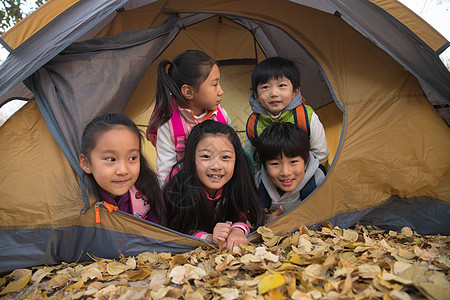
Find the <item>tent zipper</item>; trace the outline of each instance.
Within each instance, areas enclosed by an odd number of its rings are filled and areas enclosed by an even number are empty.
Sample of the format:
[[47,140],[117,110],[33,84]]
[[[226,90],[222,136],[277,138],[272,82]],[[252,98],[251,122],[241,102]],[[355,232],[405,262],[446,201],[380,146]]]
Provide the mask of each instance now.
[[117,211],[118,209],[118,207],[109,203],[103,201],[101,202],[96,202],[95,205],[95,215],[96,223],[101,223],[100,216],[100,208],[99,210],[100,205],[103,205],[110,213],[113,211]]

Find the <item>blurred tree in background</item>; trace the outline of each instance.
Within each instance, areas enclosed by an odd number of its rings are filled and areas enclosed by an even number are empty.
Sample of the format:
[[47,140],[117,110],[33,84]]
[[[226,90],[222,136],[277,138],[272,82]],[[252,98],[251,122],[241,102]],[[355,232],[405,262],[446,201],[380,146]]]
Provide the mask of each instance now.
[[0,35],[7,31],[11,27],[13,26],[33,11],[43,4],[47,0],[28,0],[30,1],[22,0],[0,0]]

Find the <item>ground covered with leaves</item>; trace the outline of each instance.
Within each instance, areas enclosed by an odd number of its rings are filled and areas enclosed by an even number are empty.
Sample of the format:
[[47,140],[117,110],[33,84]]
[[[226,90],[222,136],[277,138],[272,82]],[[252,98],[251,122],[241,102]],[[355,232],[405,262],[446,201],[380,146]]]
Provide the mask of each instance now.
[[122,257],[116,260],[96,258],[87,263],[66,263],[56,266],[41,266],[28,269],[18,269],[0,278],[0,298],[5,299],[215,299],[450,299],[450,273],[449,248],[450,236],[421,236],[406,227],[399,232],[387,231],[371,226],[356,226],[351,229],[339,229],[326,222],[318,231],[302,226],[296,233],[276,237],[269,229],[262,227],[258,229],[263,243],[236,247],[231,251],[224,248],[198,248],[185,254],[157,253],[146,252],[134,257]]

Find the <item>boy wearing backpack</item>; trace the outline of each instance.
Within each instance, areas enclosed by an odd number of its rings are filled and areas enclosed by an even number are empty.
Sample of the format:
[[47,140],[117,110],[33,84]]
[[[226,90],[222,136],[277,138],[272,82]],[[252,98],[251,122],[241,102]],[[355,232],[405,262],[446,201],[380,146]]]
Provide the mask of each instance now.
[[254,156],[256,169],[260,170],[260,162],[255,149],[255,144],[258,137],[267,126],[272,123],[277,122],[283,123],[287,122],[296,124],[307,132],[309,136],[310,145],[310,149],[318,158],[320,163],[325,171],[328,167],[328,161],[329,149],[327,143],[323,126],[314,110],[306,104],[300,92],[300,74],[298,69],[293,61],[280,57],[270,57],[258,64],[252,73],[252,91],[249,97],[249,102],[253,112],[248,119],[246,129],[245,147]]

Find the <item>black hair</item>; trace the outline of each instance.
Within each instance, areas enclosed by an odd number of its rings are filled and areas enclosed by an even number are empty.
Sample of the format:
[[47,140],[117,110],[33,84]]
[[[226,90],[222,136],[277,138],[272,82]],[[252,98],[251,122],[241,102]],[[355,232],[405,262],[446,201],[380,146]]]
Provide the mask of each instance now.
[[[181,170],[173,177],[169,181],[162,190],[170,227],[181,232],[191,234],[197,230],[212,232],[216,223],[229,221],[236,222],[240,220],[240,216],[244,215],[254,228],[264,224],[264,210],[259,198],[250,165],[236,132],[230,126],[216,121],[206,120],[193,128],[187,139],[184,157]],[[206,195],[196,170],[195,153],[197,144],[208,135],[223,135],[227,136],[235,151],[236,156],[233,177],[223,186],[222,195],[213,209]]]
[[308,163],[310,146],[309,137],[306,131],[301,128],[297,125],[292,123],[284,123],[274,122],[267,126],[256,141],[256,150],[258,153],[260,160],[263,165],[269,160],[279,158],[283,155],[287,157],[293,157],[300,156],[304,161],[305,165]]
[[[200,86],[208,77],[214,65],[218,65],[215,60],[204,52],[197,50],[186,50],[175,57],[172,61],[165,59],[159,63],[155,99],[156,99],[155,108],[149,121],[148,133],[165,123],[171,118],[173,111],[177,107],[188,108],[187,102],[181,91],[182,85],[187,85],[197,90]],[[172,104],[172,95],[175,102],[175,108]],[[169,68],[167,69],[168,64]]]
[[284,77],[290,80],[293,86],[293,91],[300,87],[300,74],[299,70],[293,61],[282,57],[271,57],[264,60],[257,65],[256,66],[252,73],[252,90],[256,95],[258,85],[266,83],[272,79],[278,79]]
[[[106,131],[122,126],[123,126],[129,129],[139,137],[140,172],[137,180],[135,184],[136,188],[146,197],[148,203],[162,225],[166,225],[165,210],[162,204],[161,193],[159,182],[155,173],[151,168],[146,158],[142,153],[142,144],[143,138],[141,130],[139,130],[135,123],[125,115],[120,113],[116,113],[99,116],[90,121],[85,128],[82,136],[81,149],[81,154],[85,156],[87,160],[89,160],[92,149],[95,148],[99,136]],[[83,173],[88,180],[91,191],[98,201],[103,201],[100,187],[92,174]]]

